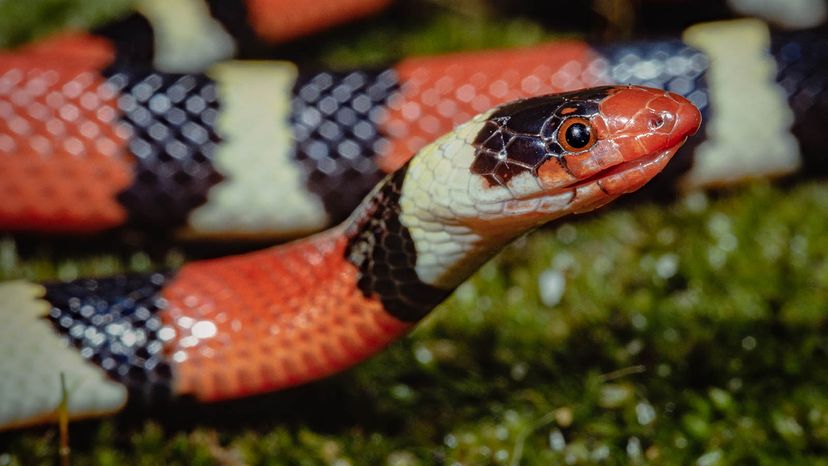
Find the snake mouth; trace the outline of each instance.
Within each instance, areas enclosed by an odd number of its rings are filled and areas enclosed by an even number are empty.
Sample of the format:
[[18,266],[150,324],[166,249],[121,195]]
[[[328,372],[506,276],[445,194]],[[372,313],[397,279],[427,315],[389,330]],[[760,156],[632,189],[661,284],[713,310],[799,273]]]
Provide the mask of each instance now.
[[562,188],[567,191],[576,190],[585,186],[596,184],[600,189],[608,194],[620,194],[637,189],[658,174],[671,159],[682,145],[684,141],[681,142],[661,151],[650,154],[606,168],[585,179],[579,180]]
[[608,196],[615,196],[636,190],[645,184],[662,170],[682,145],[684,140],[669,148],[608,167],[590,176],[552,190],[543,190],[524,196],[515,196],[513,200],[526,201],[536,199],[553,198],[563,195],[571,195],[573,199],[579,197],[578,192],[585,190],[589,190],[595,187]]

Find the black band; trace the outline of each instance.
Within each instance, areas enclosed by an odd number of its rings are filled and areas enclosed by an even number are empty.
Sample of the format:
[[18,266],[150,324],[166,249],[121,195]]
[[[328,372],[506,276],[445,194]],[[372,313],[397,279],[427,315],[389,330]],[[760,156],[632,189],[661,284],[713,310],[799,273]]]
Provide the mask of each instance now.
[[137,72],[129,70],[110,74],[106,82],[115,87],[120,94],[117,105],[121,116],[120,123],[128,127],[131,133],[128,141],[129,151],[136,159],[133,183],[118,195],[118,200],[127,210],[130,223],[149,228],[172,228],[185,225],[191,211],[206,202],[209,189],[224,179],[212,162],[221,139],[215,130],[215,120],[220,110],[215,82],[203,74],[182,74]]
[[120,276],[112,278],[92,279],[81,279],[63,283],[46,284],[46,300],[52,305],[48,318],[56,330],[65,336],[84,358],[101,367],[112,379],[125,385],[132,391],[153,400],[169,398],[173,393],[171,367],[164,356],[163,342],[159,335],[163,325],[157,314],[166,305],[159,295],[163,286],[172,276],[167,273],[155,273]]
[[384,175],[376,163],[378,149],[386,140],[380,125],[389,99],[399,90],[398,77],[393,70],[379,71],[357,71],[346,73],[324,72],[301,74],[293,89],[290,121],[295,140],[294,158],[303,169],[306,179],[306,188],[321,199],[332,221],[337,222],[344,220]]
[[360,214],[348,232],[349,241],[345,254],[346,258],[359,269],[358,287],[366,297],[378,296],[389,314],[404,322],[415,322],[421,319],[452,292],[423,283],[416,273],[417,254],[414,242],[408,230],[400,221],[400,197],[408,164],[388,177],[378,191],[360,207]]

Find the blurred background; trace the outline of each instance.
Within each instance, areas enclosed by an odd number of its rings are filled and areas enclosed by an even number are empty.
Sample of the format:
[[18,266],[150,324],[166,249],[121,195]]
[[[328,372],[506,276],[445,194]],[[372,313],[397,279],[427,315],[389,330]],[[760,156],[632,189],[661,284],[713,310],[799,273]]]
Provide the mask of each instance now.
[[[281,393],[207,407],[184,402],[170,408],[132,407],[114,419],[71,424],[74,464],[333,464],[337,465],[518,464],[828,464],[828,182],[816,173],[802,170],[774,181],[756,179],[728,187],[635,199],[586,218],[547,227],[517,242],[489,263],[409,336],[358,368],[320,382]],[[777,30],[822,29],[827,9],[824,0],[766,1],[600,0],[577,2],[405,0],[373,3],[353,14],[298,26],[283,35],[259,36],[240,25],[236,57],[288,60],[313,69],[377,68],[413,56],[532,45],[566,37],[608,43],[636,39],[678,38],[687,27],[703,21],[759,16]],[[252,249],[264,244],[185,242],[151,232],[120,230],[87,237],[13,233],[0,234],[0,279],[52,280],[175,267],[189,260]],[[130,13],[152,7],[124,0],[0,0],[0,46],[13,48],[64,30],[98,30],[129,44],[142,40],[131,32]],[[0,434],[0,464],[55,464],[59,445],[56,427]],[[214,9],[232,16],[233,2],[215,0]],[[809,148],[808,158],[825,160],[819,149]]]

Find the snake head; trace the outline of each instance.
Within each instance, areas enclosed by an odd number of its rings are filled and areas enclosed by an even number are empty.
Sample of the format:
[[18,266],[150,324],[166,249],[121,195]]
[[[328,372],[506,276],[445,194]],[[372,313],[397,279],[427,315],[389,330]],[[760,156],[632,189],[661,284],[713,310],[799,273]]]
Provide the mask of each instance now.
[[621,87],[604,87],[528,99],[502,106],[489,115],[472,143],[475,150],[470,172],[482,176],[485,181],[475,194],[483,202],[497,191],[517,201],[555,197],[569,206],[559,205],[566,211],[590,210],[623,194],[636,190],[661,171],[689,135],[696,133],[701,121],[700,111],[691,103],[677,94],[643,87],[625,86]]
[[440,286],[452,286],[462,280],[505,243],[530,229],[567,214],[590,211],[641,187],[661,171],[688,137],[697,131],[701,122],[700,112],[693,104],[679,95],[661,90],[634,86],[611,86],[531,98],[510,103],[480,115],[421,151],[410,163],[401,198],[401,219],[411,232],[418,249],[417,272],[424,281]]

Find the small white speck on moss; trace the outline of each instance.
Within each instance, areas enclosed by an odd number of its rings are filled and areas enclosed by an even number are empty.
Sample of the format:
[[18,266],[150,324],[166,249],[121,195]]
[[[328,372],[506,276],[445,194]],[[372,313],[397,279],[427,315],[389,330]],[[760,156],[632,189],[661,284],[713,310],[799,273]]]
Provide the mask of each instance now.
[[655,270],[658,276],[664,279],[668,279],[674,276],[678,270],[679,259],[677,255],[673,253],[668,253],[659,257],[655,265]]
[[708,205],[708,197],[704,192],[700,191],[696,191],[686,196],[683,201],[688,210],[692,212],[699,213],[707,209]]
[[713,466],[719,464],[721,460],[722,456],[722,452],[719,450],[715,450],[706,453],[699,457],[697,461],[697,466]]
[[656,417],[656,413],[654,408],[648,401],[642,401],[637,404],[635,409],[637,420],[641,425],[648,425],[654,421]]
[[419,363],[424,364],[428,364],[432,362],[434,358],[432,351],[428,348],[424,346],[417,346],[414,351],[415,358]]
[[538,279],[539,292],[542,303],[548,307],[553,307],[560,303],[566,288],[566,277],[562,271],[554,269],[548,269],[541,273]]
[[566,442],[564,437],[562,433],[559,429],[554,429],[550,432],[548,440],[550,448],[554,451],[563,451],[566,446]]
[[626,446],[626,450],[627,454],[630,458],[635,460],[641,457],[642,452],[640,440],[634,436],[628,439],[628,441]]
[[504,449],[500,449],[495,452],[495,453],[494,457],[496,461],[501,462],[505,462],[509,457],[509,452]]

